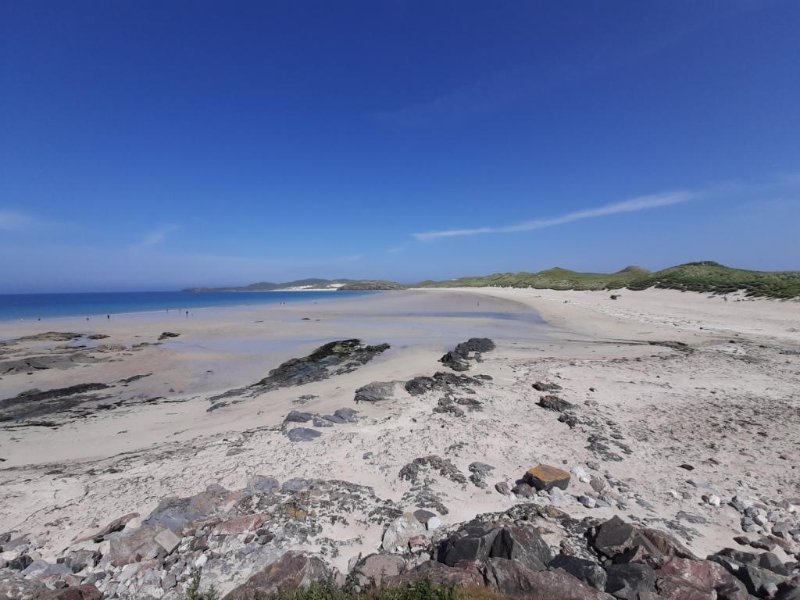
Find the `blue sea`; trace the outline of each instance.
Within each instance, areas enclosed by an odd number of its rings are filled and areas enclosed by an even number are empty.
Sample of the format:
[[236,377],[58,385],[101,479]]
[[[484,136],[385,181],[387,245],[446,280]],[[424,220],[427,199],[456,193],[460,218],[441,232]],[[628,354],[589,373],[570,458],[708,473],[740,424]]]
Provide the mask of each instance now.
[[198,308],[269,304],[349,298],[376,293],[357,291],[338,291],[316,292],[312,291],[290,292],[271,291],[265,292],[231,293],[219,292],[124,292],[102,293],[36,294],[22,294],[0,295],[0,320],[35,320],[55,317],[107,315],[125,313],[174,310],[189,310]]

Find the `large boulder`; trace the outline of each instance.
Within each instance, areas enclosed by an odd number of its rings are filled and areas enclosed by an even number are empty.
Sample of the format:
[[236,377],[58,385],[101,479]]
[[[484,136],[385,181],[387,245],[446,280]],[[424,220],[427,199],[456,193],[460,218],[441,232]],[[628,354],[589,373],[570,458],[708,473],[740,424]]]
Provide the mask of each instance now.
[[34,597],[33,600],[102,600],[103,594],[93,585],[85,584],[80,586],[68,587],[63,589],[51,590],[46,591]]
[[498,558],[490,558],[485,563],[484,577],[487,585],[505,594],[525,598],[529,600],[612,600],[608,594],[589,587],[578,579],[562,569],[556,569],[552,571],[532,571],[517,561]]
[[381,586],[385,581],[398,576],[405,570],[406,562],[402,557],[395,554],[371,554],[361,560],[356,566],[353,571],[361,585],[374,586]]
[[605,590],[607,576],[605,570],[598,564],[589,560],[564,554],[559,554],[549,563],[549,567],[554,569],[559,568],[564,570],[585,583],[599,590]]
[[253,575],[244,583],[227,594],[223,600],[253,600],[281,591],[288,592],[301,588],[308,588],[312,583],[330,581],[334,576],[325,563],[315,556],[308,556],[292,552],[287,552],[278,560]]
[[456,568],[437,561],[426,561],[403,573],[398,576],[385,579],[386,585],[396,586],[423,581],[428,581],[436,585],[441,585],[472,588],[484,585],[484,577],[476,564],[467,562],[460,562]]
[[724,598],[730,599],[747,597],[744,586],[739,582],[723,567],[719,564],[711,561],[695,560],[673,557],[656,571],[657,581],[656,586],[659,594],[671,600],[694,599],[698,600]]
[[633,526],[615,515],[615,516],[601,524],[598,528],[592,541],[594,549],[600,554],[604,556],[612,559],[616,556],[622,554],[635,546],[637,539],[637,531]]
[[408,549],[409,540],[414,537],[426,534],[426,527],[411,513],[405,513],[390,524],[385,531],[382,540],[382,548],[389,552],[404,551]]
[[469,523],[441,542],[438,553],[438,561],[451,566],[463,561],[481,561],[491,558],[499,558],[516,561],[530,570],[544,570],[553,557],[551,550],[532,525],[510,525],[502,528],[482,523]]
[[144,525],[123,535],[117,534],[110,539],[109,551],[105,555],[110,561],[113,566],[121,567],[127,564],[139,562],[148,558],[154,558],[164,554],[164,550],[154,539],[163,529],[150,525]]
[[636,600],[647,594],[655,594],[656,575],[653,569],[646,564],[630,563],[628,564],[613,564],[608,567],[607,572],[606,592],[611,593],[614,597],[624,600]]
[[503,558],[516,561],[533,571],[545,570],[553,558],[552,552],[547,544],[532,525],[513,525],[504,528],[497,534],[492,545],[490,556],[494,558]]
[[438,561],[451,567],[461,561],[478,561],[486,559],[490,556],[495,540],[501,530],[482,523],[471,523],[464,526],[440,543],[437,556]]

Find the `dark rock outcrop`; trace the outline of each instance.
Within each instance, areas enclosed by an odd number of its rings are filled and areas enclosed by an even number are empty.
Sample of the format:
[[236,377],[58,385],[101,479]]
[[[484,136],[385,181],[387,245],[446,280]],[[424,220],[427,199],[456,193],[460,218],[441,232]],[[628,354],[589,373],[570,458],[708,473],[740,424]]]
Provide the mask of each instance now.
[[313,429],[301,427],[297,427],[288,431],[286,435],[293,442],[300,442],[311,441],[321,436],[322,433]]
[[495,344],[491,339],[485,338],[471,338],[465,342],[460,343],[453,349],[440,358],[441,362],[455,371],[467,371],[470,367],[469,360],[472,358],[479,359],[481,353],[490,351],[495,349]]
[[612,564],[606,569],[607,576],[606,591],[615,597],[625,600],[637,600],[649,593],[654,593],[656,578],[654,570],[647,565],[638,563],[630,563],[626,564]]
[[364,402],[374,403],[389,400],[394,396],[395,386],[395,382],[373,382],[361,387],[356,390],[354,399],[355,403]]
[[589,560],[563,554],[559,554],[549,563],[549,567],[563,569],[575,577],[587,584],[601,591],[605,590],[607,576],[605,570],[597,563]]

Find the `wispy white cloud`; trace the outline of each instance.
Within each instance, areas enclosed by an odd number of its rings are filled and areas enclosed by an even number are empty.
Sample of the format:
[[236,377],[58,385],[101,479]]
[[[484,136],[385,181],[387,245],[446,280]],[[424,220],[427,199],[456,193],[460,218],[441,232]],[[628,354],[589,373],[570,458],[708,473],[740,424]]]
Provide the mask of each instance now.
[[572,212],[559,216],[549,218],[530,220],[510,225],[495,227],[486,226],[464,229],[450,229],[418,233],[412,234],[418,241],[429,241],[442,238],[488,234],[505,234],[529,231],[561,225],[581,220],[601,217],[624,213],[629,213],[674,205],[686,202],[697,197],[697,193],[686,191],[675,191],[661,194],[641,196],[631,199],[594,208]]
[[144,250],[152,248],[161,244],[166,239],[168,235],[180,229],[180,225],[164,225],[156,228],[147,233],[138,243],[132,246],[132,249],[137,250]]

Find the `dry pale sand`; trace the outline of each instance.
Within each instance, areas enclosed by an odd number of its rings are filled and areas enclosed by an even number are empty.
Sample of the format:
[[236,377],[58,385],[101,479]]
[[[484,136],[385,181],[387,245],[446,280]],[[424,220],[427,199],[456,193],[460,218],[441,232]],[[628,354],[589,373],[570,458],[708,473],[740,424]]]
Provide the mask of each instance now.
[[[397,477],[401,468],[415,458],[433,454],[449,458],[467,476],[469,463],[480,461],[494,466],[487,490],[442,479],[432,483],[449,512],[442,520],[453,523],[524,501],[495,492],[493,483],[518,479],[538,461],[624,480],[631,492],[626,507],[584,508],[574,497],[592,490],[574,477],[561,508],[577,515],[622,516],[677,531],[699,555],[727,546],[739,530],[739,514],[724,503],[735,494],[774,500],[800,495],[800,303],[716,297],[660,290],[624,291],[613,301],[607,292],[561,292],[544,290],[474,289],[392,292],[353,300],[252,308],[198,310],[190,319],[165,314],[133,315],[104,320],[57,319],[47,323],[0,323],[0,341],[52,330],[107,334],[101,362],[1,376],[0,399],[31,388],[47,389],[91,382],[109,383],[152,372],[120,391],[131,404],[43,427],[0,426],[0,530],[33,534],[47,552],[56,552],[114,517],[134,511],[146,514],[166,495],[188,496],[215,482],[231,489],[242,488],[252,475],[340,479],[374,487],[377,495],[414,508],[409,483]],[[438,399],[432,395],[412,397],[399,385],[393,401],[354,406],[354,390],[370,381],[399,381],[445,369],[436,359],[455,344],[474,336],[490,336],[498,345],[467,373],[492,376],[475,394],[484,409],[460,417],[433,411]],[[355,337],[371,344],[389,342],[392,348],[358,370],[320,382],[277,390],[208,413],[209,396],[256,381],[285,359],[305,355],[324,342]],[[281,424],[287,412],[298,407],[318,414],[349,406],[361,411],[360,422],[325,429],[318,440],[290,443]],[[573,429],[536,404],[542,394],[530,386],[540,380],[560,384],[560,397],[574,404],[579,423]],[[362,530],[352,527],[328,532],[331,536],[356,540],[335,561],[342,568],[355,553],[372,551],[380,544],[381,528]],[[154,341],[163,330],[181,334],[159,345],[133,346]],[[689,344],[690,352],[648,342],[678,341]],[[16,345],[16,353],[32,353],[41,342]],[[702,499],[712,493],[720,496],[724,505],[715,508]],[[149,404],[136,400],[162,397]]]

